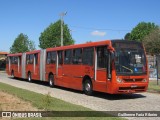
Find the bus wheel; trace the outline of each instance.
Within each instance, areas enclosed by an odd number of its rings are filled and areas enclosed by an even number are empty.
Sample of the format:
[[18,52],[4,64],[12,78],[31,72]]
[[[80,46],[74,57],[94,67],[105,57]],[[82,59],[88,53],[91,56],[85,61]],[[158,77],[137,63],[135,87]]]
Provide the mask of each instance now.
[[54,87],[54,77],[51,73],[51,75],[49,75],[49,85],[50,87]]
[[14,77],[14,71],[12,69],[11,75],[14,79],[15,75]]
[[31,77],[31,73],[29,71],[28,76],[28,82],[31,82],[32,81]]
[[92,95],[93,93],[93,89],[92,82],[88,79],[84,81],[83,88],[85,94],[88,95]]

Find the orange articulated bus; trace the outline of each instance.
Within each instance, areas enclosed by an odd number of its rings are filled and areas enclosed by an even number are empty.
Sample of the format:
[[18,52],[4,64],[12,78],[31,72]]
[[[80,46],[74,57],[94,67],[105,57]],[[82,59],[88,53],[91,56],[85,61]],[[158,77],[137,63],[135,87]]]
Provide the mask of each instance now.
[[106,41],[92,42],[84,44],[65,46],[52,48],[48,48],[43,50],[38,50],[24,53],[12,54],[8,54],[7,67],[7,73],[12,76],[27,79],[29,81],[36,80],[47,81],[52,88],[54,85],[84,91],[86,95],[91,95],[95,91],[103,92],[113,94],[123,94],[130,93],[143,92],[147,90],[149,80],[148,77],[148,69],[146,56],[144,47],[141,43],[133,41],[117,40],[104,40]]

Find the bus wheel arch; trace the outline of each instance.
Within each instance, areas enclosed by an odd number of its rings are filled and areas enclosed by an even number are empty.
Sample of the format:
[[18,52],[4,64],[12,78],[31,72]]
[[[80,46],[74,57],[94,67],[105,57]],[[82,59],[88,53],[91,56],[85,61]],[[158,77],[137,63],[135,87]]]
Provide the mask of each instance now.
[[48,76],[48,80],[49,84],[50,87],[54,87],[54,76],[52,72],[50,72]]
[[82,83],[83,89],[82,89],[86,95],[92,95],[93,93],[93,85],[90,77],[86,75],[87,76],[84,76]]
[[28,73],[28,82],[31,82],[32,80],[31,76],[31,72],[29,70]]

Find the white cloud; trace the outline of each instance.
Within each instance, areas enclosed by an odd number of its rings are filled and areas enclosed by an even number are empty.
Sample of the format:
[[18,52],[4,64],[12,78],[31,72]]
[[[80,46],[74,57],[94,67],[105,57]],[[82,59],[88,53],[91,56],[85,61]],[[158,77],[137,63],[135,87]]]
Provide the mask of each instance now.
[[106,34],[106,32],[103,32],[101,31],[96,30],[92,32],[91,35],[96,36],[105,36]]

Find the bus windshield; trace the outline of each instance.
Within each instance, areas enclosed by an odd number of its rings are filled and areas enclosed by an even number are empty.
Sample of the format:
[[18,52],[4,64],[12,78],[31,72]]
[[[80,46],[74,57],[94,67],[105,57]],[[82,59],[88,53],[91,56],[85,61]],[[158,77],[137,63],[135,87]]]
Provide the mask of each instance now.
[[146,60],[144,50],[141,44],[139,43],[132,42],[134,43],[127,41],[129,42],[125,42],[113,43],[113,47],[115,48],[115,63],[116,71],[117,75],[136,75],[140,74],[139,75],[147,73],[146,72]]

